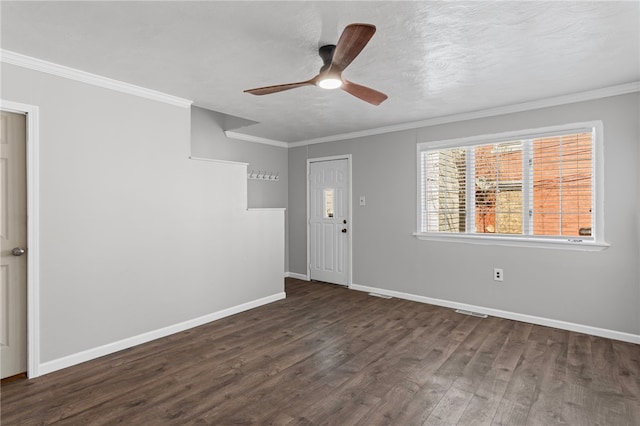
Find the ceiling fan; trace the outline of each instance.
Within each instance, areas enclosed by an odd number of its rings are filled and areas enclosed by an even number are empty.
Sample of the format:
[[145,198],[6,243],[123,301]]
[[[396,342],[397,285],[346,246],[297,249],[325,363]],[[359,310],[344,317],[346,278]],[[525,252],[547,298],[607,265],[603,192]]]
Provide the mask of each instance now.
[[269,86],[246,90],[243,92],[255,95],[265,95],[309,85],[316,85],[325,89],[333,89],[340,88],[346,92],[373,105],[378,105],[387,99],[387,95],[373,89],[348,81],[342,77],[342,73],[364,48],[376,31],[376,26],[368,24],[355,23],[349,25],[345,28],[336,45],[326,45],[319,48],[319,54],[324,64],[317,75],[309,80],[293,83]]

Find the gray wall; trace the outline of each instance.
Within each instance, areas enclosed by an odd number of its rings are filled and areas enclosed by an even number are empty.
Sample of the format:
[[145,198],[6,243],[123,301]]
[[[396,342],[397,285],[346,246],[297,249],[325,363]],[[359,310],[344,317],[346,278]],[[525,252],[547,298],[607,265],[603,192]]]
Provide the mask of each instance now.
[[282,211],[247,211],[246,168],[241,165],[190,160],[190,110],[2,63],[2,99],[38,106],[40,114],[40,239],[40,361],[46,363],[98,348],[283,292],[284,217]]
[[[353,202],[353,283],[424,296],[635,334],[640,334],[640,260],[638,211],[640,187],[640,94],[627,95],[494,117],[441,125],[356,139],[292,148],[289,153],[289,223],[290,271],[306,275],[306,207],[305,181],[306,159],[349,153],[353,158],[353,200],[366,195],[367,205],[363,207]],[[556,125],[602,119],[604,127],[605,238],[612,247],[600,252],[588,252],[518,247],[486,246],[416,240],[411,234],[416,231],[416,143]],[[505,283],[494,283],[492,275],[493,267],[504,268]]]
[[195,157],[233,161],[249,163],[248,170],[259,170],[269,172],[280,173],[280,181],[248,180],[248,208],[286,208],[288,196],[288,178],[287,169],[288,149],[264,144],[230,139],[225,136],[223,125],[226,115],[197,107],[192,107],[191,118],[191,153]]
[[[280,181],[248,180],[248,208],[288,208],[288,149],[264,144],[230,139],[224,135],[224,122],[229,116],[209,110],[197,107],[192,107],[191,114],[191,155],[196,157],[249,163],[248,170],[279,173]],[[288,244],[285,244],[285,259],[284,272],[288,271]],[[285,214],[285,223],[288,223],[288,210]],[[289,227],[285,226],[285,230]]]

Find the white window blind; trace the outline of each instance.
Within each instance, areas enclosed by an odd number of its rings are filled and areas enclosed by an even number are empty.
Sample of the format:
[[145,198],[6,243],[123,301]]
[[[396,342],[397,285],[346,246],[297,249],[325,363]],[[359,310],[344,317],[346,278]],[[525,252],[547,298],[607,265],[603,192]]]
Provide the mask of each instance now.
[[596,233],[595,182],[595,128],[578,128],[553,132],[543,131],[520,138],[506,139],[499,137],[494,141],[484,139],[482,144],[466,140],[432,149],[428,144],[419,144],[419,234],[457,235],[560,240],[572,242],[594,242]]
[[533,149],[532,168],[533,174],[532,189],[533,201],[531,215],[533,219],[533,235],[551,235],[577,237],[590,237],[593,226],[593,180],[592,175],[593,153],[592,132],[584,132],[537,139],[533,141]]
[[466,221],[466,148],[455,148],[441,151],[428,151],[422,153],[422,160],[424,176],[424,188],[422,200],[423,206],[423,227],[429,232],[464,232]]
[[522,141],[474,146],[475,164],[474,172],[475,178],[475,203],[476,233],[522,234],[523,186]]

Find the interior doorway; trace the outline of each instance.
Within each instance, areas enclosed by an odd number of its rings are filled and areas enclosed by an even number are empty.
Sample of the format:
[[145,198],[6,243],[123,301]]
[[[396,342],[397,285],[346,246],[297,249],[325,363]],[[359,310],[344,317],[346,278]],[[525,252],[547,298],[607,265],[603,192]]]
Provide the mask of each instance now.
[[[26,373],[29,378],[38,377],[41,369],[39,343],[40,339],[39,290],[40,273],[39,250],[39,186],[40,177],[39,160],[39,107],[32,105],[0,99],[0,109],[3,119],[1,134],[3,141],[2,187],[4,192],[2,196],[2,225],[9,229],[9,213],[5,214],[5,210],[14,210],[8,203],[13,184],[9,180],[9,159],[4,160],[5,142],[10,145],[9,124],[3,117],[19,116],[21,122],[19,126],[24,136],[23,140],[22,157],[18,168],[23,170],[17,174],[24,175],[19,179],[24,186],[24,197],[21,208],[27,207],[24,213],[20,212],[21,221],[26,233],[26,239],[19,242],[3,238],[8,235],[3,231],[2,248],[2,265],[19,258],[26,271],[26,283],[22,283],[21,297],[25,298],[24,302],[20,302],[23,318],[15,322],[26,331],[26,343],[19,343],[22,352],[20,359],[22,373],[26,362]],[[13,296],[7,293],[0,305],[1,333],[7,332],[6,337],[2,337],[4,345],[13,345],[10,330],[14,323],[7,305]],[[10,281],[10,270],[17,267],[7,266],[3,271],[2,278],[8,288]],[[14,115],[4,115],[10,112]]]
[[1,252],[0,277],[0,378],[6,378],[26,373],[27,369],[27,258],[26,254],[27,246],[26,157],[26,115],[14,112],[0,111],[0,230]]

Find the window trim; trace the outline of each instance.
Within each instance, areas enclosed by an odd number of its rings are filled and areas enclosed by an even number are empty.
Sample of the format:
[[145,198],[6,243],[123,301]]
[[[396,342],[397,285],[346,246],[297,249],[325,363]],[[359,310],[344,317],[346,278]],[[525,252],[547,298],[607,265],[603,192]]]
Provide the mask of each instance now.
[[[516,246],[576,250],[599,251],[611,246],[604,239],[604,140],[603,125],[601,121],[587,121],[539,128],[480,135],[446,140],[420,142],[416,144],[416,231],[412,234],[419,240],[465,243],[489,245]],[[421,152],[428,150],[462,147],[493,143],[507,142],[516,139],[534,139],[576,132],[593,131],[592,189],[593,207],[595,211],[594,226],[594,233],[591,240],[586,240],[579,238],[551,237],[524,235],[513,236],[505,235],[467,233],[421,232],[422,205],[421,200],[422,183],[421,178]]]

